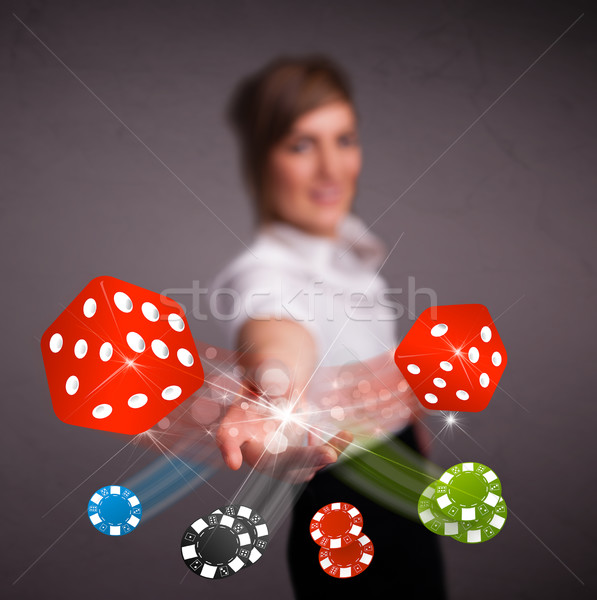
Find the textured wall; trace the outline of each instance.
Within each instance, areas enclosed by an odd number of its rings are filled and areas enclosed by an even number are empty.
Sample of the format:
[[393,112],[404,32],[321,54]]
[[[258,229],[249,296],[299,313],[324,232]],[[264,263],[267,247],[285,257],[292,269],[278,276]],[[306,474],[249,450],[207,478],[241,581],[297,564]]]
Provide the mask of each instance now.
[[[251,239],[251,209],[238,174],[234,142],[222,118],[223,105],[237,79],[279,53],[326,52],[346,66],[353,78],[361,117],[365,165],[355,210],[391,245],[403,231],[405,235],[383,269],[391,285],[406,287],[409,275],[436,292],[440,304],[479,302],[491,308],[510,356],[501,387],[485,412],[463,416],[466,434],[457,430],[437,438],[432,458],[443,467],[471,458],[490,465],[501,475],[510,514],[505,530],[492,542],[471,548],[448,540],[444,547],[452,597],[533,598],[594,597],[595,497],[595,334],[597,71],[596,18],[589,2],[428,2],[336,1],[187,2],[179,1],[3,2],[0,20],[0,245],[3,418],[3,581],[9,598],[121,598],[133,591],[140,598],[290,598],[282,529],[262,565],[226,582],[199,582],[187,577],[176,548],[181,533],[180,514],[206,513],[222,499],[205,485],[128,538],[113,540],[92,533],[86,515],[68,529],[83,510],[92,491],[118,477],[140,450],[129,449],[92,475],[124,443],[120,439],[62,424],[53,415],[38,345],[41,334],[78,291],[95,275],[108,274],[157,291],[206,282]],[[222,344],[213,322],[192,322],[194,337],[209,343]],[[236,490],[240,476],[221,473],[211,483],[226,495]],[[44,519],[43,515],[75,487],[75,491]],[[442,422],[431,417],[429,425],[439,431]],[[9,585],[39,558],[15,586]]]

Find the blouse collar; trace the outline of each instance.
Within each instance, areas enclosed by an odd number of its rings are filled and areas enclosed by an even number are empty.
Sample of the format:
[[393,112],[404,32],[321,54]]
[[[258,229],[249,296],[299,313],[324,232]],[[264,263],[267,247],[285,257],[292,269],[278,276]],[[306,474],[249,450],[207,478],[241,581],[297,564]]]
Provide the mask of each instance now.
[[357,261],[364,267],[377,270],[387,255],[387,247],[381,238],[368,229],[362,219],[353,213],[347,213],[338,226],[338,237],[332,238],[312,234],[286,222],[280,221],[274,221],[262,224],[258,227],[258,235],[271,235],[278,241],[298,254],[304,259],[321,264],[328,264],[338,261],[342,264],[348,256]]

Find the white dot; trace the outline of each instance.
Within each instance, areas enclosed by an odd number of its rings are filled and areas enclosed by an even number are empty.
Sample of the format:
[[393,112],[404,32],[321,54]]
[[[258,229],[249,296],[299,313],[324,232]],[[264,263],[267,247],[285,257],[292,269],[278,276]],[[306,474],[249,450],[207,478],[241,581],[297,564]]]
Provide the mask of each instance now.
[[100,358],[103,362],[107,362],[112,357],[113,353],[113,349],[112,345],[108,342],[105,342],[100,348],[99,354]]
[[354,376],[352,372],[348,371],[343,371],[339,376],[340,383],[343,385],[348,385],[352,384],[354,380]]
[[151,344],[151,348],[153,352],[158,358],[163,359],[167,358],[169,355],[169,350],[166,344],[160,340],[153,340]]
[[159,318],[159,312],[157,308],[153,304],[149,302],[142,303],[142,312],[146,319],[152,322],[156,322]]
[[103,419],[109,416],[112,412],[112,407],[108,404],[100,404],[93,409],[92,413],[93,417],[99,419]]
[[173,314],[168,315],[168,321],[173,330],[180,332],[184,330],[184,322],[182,318],[177,314],[171,313]]
[[444,388],[446,385],[446,381],[441,378],[434,378],[433,381],[434,385],[439,388]]
[[133,306],[132,301],[129,296],[122,292],[117,292],[114,296],[114,302],[118,309],[126,313],[131,312]]
[[366,394],[371,390],[371,386],[370,382],[364,379],[360,381],[359,382],[357,386],[359,390],[360,391],[364,394]]
[[74,353],[76,357],[80,359],[84,357],[86,355],[88,348],[87,342],[83,339],[81,339],[76,342],[74,349]]
[[388,419],[392,417],[393,413],[393,412],[392,408],[388,407],[386,407],[381,410],[381,415],[383,419]]
[[484,388],[488,387],[490,380],[489,376],[485,373],[482,373],[480,376],[479,381],[481,386]]
[[405,419],[408,418],[411,413],[411,411],[407,406],[401,405],[403,406],[399,406],[398,412],[399,416]]
[[343,407],[338,405],[333,407],[330,412],[331,417],[336,420],[341,421],[344,419],[344,415],[345,415]]
[[461,400],[467,400],[469,399],[469,395],[466,391],[462,390],[458,390],[456,393],[456,396]]
[[501,364],[502,360],[501,354],[497,351],[492,354],[492,359],[491,359],[494,366],[498,366]]
[[181,364],[188,367],[192,366],[194,362],[194,358],[192,354],[187,350],[181,347],[177,352],[177,357]]
[[439,337],[445,334],[448,330],[448,326],[445,324],[438,324],[432,328],[430,332],[433,337]]
[[256,372],[255,379],[259,382],[259,387],[263,392],[269,396],[281,396],[287,391],[290,384],[290,379],[287,373],[282,368],[267,368],[267,363],[263,363],[265,367],[262,371],[259,367]]
[[50,339],[49,345],[50,349],[53,353],[57,353],[58,352],[62,349],[63,345],[63,340],[62,336],[58,333],[54,333]]
[[453,369],[453,365],[450,362],[446,361],[442,361],[440,364],[441,369],[442,369],[445,371],[450,371]]
[[162,393],[162,398],[169,401],[177,398],[182,394],[182,390],[179,386],[173,385],[164,389]]
[[126,340],[130,348],[134,351],[139,353],[145,351],[145,343],[143,339],[140,335],[135,332],[129,332],[126,337]]
[[415,364],[410,364],[407,366],[407,370],[412,374],[419,374],[420,372],[420,368]]
[[484,326],[481,330],[480,334],[483,342],[488,342],[491,340],[492,334],[491,330],[488,326]]
[[77,377],[73,375],[68,378],[66,382],[66,390],[69,395],[73,395],[78,391],[79,387],[79,381]]
[[432,404],[437,403],[438,400],[437,396],[431,393],[427,393],[426,395],[425,393],[425,399],[427,402]]
[[148,399],[147,395],[140,393],[132,395],[128,400],[128,406],[135,409],[143,406],[147,403]]
[[90,318],[94,316],[96,312],[97,308],[97,306],[96,301],[92,298],[88,298],[85,302],[83,308],[83,312],[85,317]]
[[273,454],[277,454],[285,452],[288,446],[288,439],[283,433],[279,431],[274,432],[270,433],[265,437],[264,442],[266,448],[269,453]]
[[479,359],[480,354],[477,348],[473,346],[469,349],[468,353],[468,357],[469,359],[472,363],[476,363]]

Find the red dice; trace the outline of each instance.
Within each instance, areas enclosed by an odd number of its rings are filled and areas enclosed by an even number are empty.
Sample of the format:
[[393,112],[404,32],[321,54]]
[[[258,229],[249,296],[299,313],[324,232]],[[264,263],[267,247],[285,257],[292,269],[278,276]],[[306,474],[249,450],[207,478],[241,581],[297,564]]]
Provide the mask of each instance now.
[[42,354],[54,410],[57,416],[66,423],[119,433],[136,434],[146,431],[174,409],[202,385],[204,378],[203,369],[182,308],[177,303],[162,295],[108,276],[94,278],[45,332],[41,341]]
[[[422,313],[395,352],[395,362],[420,402],[424,407],[437,410],[475,412],[483,410],[488,404],[498,384],[507,362],[505,349],[487,308],[479,304],[431,307]],[[438,319],[431,319],[434,310]]]

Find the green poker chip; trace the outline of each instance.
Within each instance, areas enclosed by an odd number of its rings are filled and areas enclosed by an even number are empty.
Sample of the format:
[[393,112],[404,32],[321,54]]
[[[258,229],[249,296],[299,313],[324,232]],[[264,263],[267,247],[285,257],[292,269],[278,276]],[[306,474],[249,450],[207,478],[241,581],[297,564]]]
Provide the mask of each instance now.
[[451,536],[457,541],[470,544],[484,542],[496,536],[502,529],[505,523],[507,516],[507,508],[504,499],[500,498],[494,510],[489,513],[484,517],[475,521],[469,521],[461,523],[461,533]]
[[483,464],[474,462],[466,462],[455,465],[444,472],[439,481],[444,486],[440,485],[436,489],[436,498],[437,504],[442,513],[455,521],[461,522],[476,521],[481,519],[494,512],[501,497],[501,483],[495,472]]
[[446,536],[455,536],[465,532],[460,523],[454,521],[440,511],[436,501],[436,489],[440,482],[434,480],[422,493],[419,498],[418,505],[418,511],[419,517],[424,526],[432,532],[439,535]]

